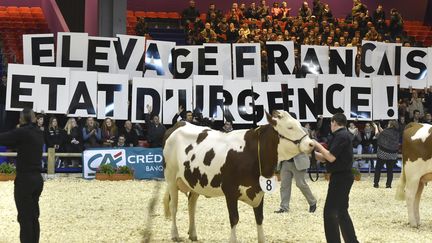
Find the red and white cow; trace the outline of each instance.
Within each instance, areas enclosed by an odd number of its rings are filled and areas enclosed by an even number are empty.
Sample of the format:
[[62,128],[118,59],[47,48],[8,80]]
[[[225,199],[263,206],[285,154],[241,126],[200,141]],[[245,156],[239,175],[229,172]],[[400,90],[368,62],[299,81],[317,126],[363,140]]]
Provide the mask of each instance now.
[[176,224],[176,216],[178,200],[178,190],[189,194],[188,200],[189,218],[189,239],[196,241],[197,237],[195,225],[195,214],[196,202],[199,195],[210,197],[225,196],[229,213],[231,228],[230,242],[237,242],[236,233],[236,226],[239,220],[237,205],[239,200],[251,205],[254,210],[258,233],[258,242],[264,242],[264,235],[262,226],[263,216],[263,193],[259,184],[260,170],[262,176],[268,178],[272,176],[278,162],[289,159],[302,152],[310,153],[314,147],[314,143],[307,135],[301,127],[300,123],[284,111],[277,111],[275,119],[266,113],[269,124],[256,129],[244,130],[236,130],[229,133],[224,133],[184,122],[179,122],[166,133],[163,153],[165,161],[165,169],[164,173],[167,184],[167,191],[164,198],[165,213],[167,217],[172,216],[171,236],[173,241],[180,241]]
[[432,180],[432,125],[416,123],[411,123],[406,126],[403,135],[402,151],[403,161],[403,168],[396,195],[396,199],[401,200],[406,200],[407,205],[409,222],[412,227],[418,227],[420,223],[419,206],[421,196],[425,183]]

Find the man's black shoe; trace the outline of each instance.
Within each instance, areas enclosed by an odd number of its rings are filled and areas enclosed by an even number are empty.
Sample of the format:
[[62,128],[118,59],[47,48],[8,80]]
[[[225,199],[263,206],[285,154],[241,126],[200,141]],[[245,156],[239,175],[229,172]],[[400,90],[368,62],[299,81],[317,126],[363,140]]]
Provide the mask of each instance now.
[[280,209],[276,211],[273,212],[276,213],[287,213],[288,211],[289,210]]

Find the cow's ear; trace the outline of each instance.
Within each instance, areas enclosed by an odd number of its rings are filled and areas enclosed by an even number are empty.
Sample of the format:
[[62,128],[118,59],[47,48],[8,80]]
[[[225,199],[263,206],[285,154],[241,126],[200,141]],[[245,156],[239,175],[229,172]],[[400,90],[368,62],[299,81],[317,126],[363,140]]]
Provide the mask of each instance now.
[[276,126],[277,122],[267,111],[265,111],[267,120],[269,124],[273,125],[271,126]]

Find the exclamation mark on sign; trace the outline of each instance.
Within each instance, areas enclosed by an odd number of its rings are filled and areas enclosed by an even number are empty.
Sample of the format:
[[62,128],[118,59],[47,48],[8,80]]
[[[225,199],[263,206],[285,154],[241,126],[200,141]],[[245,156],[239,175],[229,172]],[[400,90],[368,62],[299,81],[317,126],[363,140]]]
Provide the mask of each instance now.
[[388,117],[393,117],[395,113],[394,109],[392,108],[393,106],[394,87],[390,86],[391,87],[387,87],[387,95],[388,107],[390,108],[387,112]]

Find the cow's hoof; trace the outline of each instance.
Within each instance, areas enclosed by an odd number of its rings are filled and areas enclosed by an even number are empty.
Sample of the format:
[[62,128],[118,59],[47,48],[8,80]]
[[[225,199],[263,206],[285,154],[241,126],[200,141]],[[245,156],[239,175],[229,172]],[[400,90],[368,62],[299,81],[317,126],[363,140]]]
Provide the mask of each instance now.
[[189,239],[192,241],[198,241],[197,236],[189,236]]

